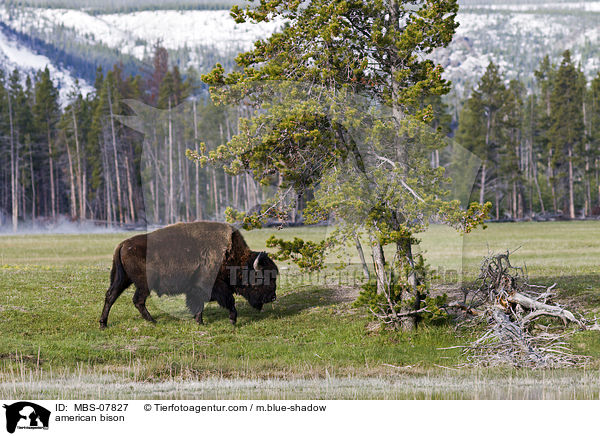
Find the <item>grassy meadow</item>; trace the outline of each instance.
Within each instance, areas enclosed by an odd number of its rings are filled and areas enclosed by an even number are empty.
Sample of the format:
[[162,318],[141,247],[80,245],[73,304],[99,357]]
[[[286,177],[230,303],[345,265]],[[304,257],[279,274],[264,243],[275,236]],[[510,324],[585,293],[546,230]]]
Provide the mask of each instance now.
[[[600,332],[577,332],[571,345],[574,351],[591,356],[588,367],[575,370],[529,371],[506,368],[467,369],[460,366],[466,362],[458,349],[438,350],[470,341],[474,332],[449,326],[428,327],[411,334],[377,330],[371,317],[363,310],[351,307],[357,293],[354,276],[344,275],[330,266],[329,275],[310,277],[299,273],[294,266],[279,263],[281,274],[277,300],[258,312],[237,296],[238,325],[230,326],[227,311],[210,302],[205,311],[205,325],[199,326],[186,311],[183,297],[150,297],[146,306],[158,322],[155,326],[144,321],[132,303],[133,288],[125,291],[112,308],[108,329],[100,331],[98,321],[106,292],[113,249],[128,233],[72,235],[2,235],[0,243],[0,397],[57,398],[501,398],[598,398],[600,394]],[[486,253],[518,249],[511,257],[514,264],[526,265],[532,282],[548,285],[557,282],[560,301],[591,317],[600,314],[600,222],[516,223],[492,224],[463,238],[450,229],[435,225],[422,236],[421,246],[432,268],[438,272],[440,290],[455,290],[474,281],[479,263]],[[328,231],[323,226],[280,230],[266,229],[244,233],[251,249],[262,250],[269,235],[318,239]],[[356,262],[353,249],[342,260]]]

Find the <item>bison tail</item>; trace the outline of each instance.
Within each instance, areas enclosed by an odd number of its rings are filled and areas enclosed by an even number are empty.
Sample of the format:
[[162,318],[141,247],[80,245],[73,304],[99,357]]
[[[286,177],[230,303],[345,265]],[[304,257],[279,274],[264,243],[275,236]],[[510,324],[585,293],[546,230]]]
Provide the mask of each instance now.
[[117,289],[120,291],[128,286],[130,282],[126,272],[123,267],[120,254],[121,250],[122,244],[119,244],[116,249],[113,258],[113,263],[110,275],[110,286],[109,291]]

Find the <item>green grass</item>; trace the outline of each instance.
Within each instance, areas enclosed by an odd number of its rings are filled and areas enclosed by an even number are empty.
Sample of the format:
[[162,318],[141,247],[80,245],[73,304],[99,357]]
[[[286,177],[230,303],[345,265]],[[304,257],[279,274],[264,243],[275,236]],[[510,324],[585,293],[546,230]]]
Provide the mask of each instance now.
[[[143,320],[131,302],[133,290],[127,290],[112,308],[108,329],[101,331],[98,327],[114,246],[128,234],[94,234],[88,235],[0,236],[0,394],[21,389],[36,395],[52,395],[51,391],[35,388],[55,380],[70,380],[83,374],[92,379],[100,377],[108,387],[118,375],[119,383],[134,382],[175,383],[179,380],[194,380],[202,384],[214,380],[307,380],[307,386],[320,380],[355,380],[365,386],[357,391],[340,388],[339,397],[352,397],[354,391],[360,398],[389,397],[386,393],[376,394],[378,380],[456,374],[451,369],[465,362],[458,351],[437,349],[468,342],[469,332],[455,331],[453,326],[425,328],[414,334],[372,330],[372,319],[362,310],[350,307],[357,291],[350,286],[337,286],[334,275],[325,281],[304,281],[293,266],[280,264],[282,278],[277,301],[257,313],[238,296],[238,324],[234,327],[229,324],[227,312],[211,302],[205,312],[205,325],[199,327],[186,311],[182,297],[160,298],[152,294],[147,307],[159,323],[152,325]],[[463,239],[444,227],[434,226],[422,237],[422,247],[434,268],[464,270],[466,282],[473,280],[477,265],[488,250],[499,251],[521,247],[513,256],[514,263],[525,263],[534,282],[547,283],[558,282],[561,300],[572,302],[587,313],[596,313],[600,299],[600,279],[597,272],[600,255],[600,222],[573,222],[569,223],[546,223],[494,224]],[[573,345],[575,350],[593,357],[589,371],[597,371],[600,354],[600,334],[596,332],[576,333]],[[325,228],[294,228],[278,232],[283,237],[321,238]],[[264,229],[244,234],[248,243],[255,250],[264,248],[264,241],[276,230]],[[94,388],[87,395],[102,392],[103,398],[122,397],[125,393]],[[248,392],[241,388],[224,396],[243,397]],[[426,392],[409,391],[406,396],[428,397]],[[461,369],[458,376],[463,382],[472,376]],[[186,391],[174,388],[178,398],[186,398]],[[321,397],[319,388],[308,390]],[[152,397],[151,390],[138,397]],[[189,397],[203,395],[189,391]]]

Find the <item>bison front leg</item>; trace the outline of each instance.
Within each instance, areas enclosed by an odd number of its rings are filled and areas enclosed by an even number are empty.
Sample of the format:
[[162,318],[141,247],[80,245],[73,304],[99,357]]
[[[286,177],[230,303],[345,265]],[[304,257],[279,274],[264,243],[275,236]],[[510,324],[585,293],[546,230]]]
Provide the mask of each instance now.
[[237,320],[237,311],[235,307],[235,301],[232,296],[233,303],[232,307],[230,310],[229,319],[230,317],[230,322],[234,325],[236,324]]
[[235,307],[235,299],[233,295],[233,289],[223,281],[217,280],[213,288],[212,295],[212,299],[217,301],[218,304],[222,307],[229,310],[229,318],[231,323],[235,326],[237,319],[237,311]]
[[228,301],[228,305],[224,307],[229,310],[229,317],[231,324],[235,325],[237,320],[237,311],[235,307],[235,299],[233,295],[229,295]]
[[150,293],[148,289],[143,287],[137,287],[136,291],[133,297],[133,302],[136,307],[139,311],[142,317],[149,322],[156,323],[154,319],[150,314],[145,306],[146,300]]
[[186,304],[191,313],[193,314],[195,319],[198,324],[203,324],[203,315],[202,317],[204,306],[204,300],[196,294],[195,290],[192,290],[186,294]]

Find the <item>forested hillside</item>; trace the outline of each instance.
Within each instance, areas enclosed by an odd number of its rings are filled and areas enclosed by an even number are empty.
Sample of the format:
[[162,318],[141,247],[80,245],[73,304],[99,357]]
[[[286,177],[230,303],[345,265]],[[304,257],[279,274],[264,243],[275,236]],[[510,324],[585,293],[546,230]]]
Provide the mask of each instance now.
[[589,76],[595,75],[600,69],[600,1],[560,1],[544,2],[537,0],[528,0],[520,2],[497,0],[461,0],[458,20],[460,24],[450,45],[434,53],[434,58],[444,66],[447,78],[453,81],[454,88],[448,99],[456,110],[460,111],[460,103],[483,74],[489,62],[493,61],[503,69],[507,80],[517,79],[523,82],[529,91],[535,87],[534,71],[547,54],[552,62],[559,63],[564,50],[570,49],[574,61]]
[[[238,52],[250,49],[254,41],[269,35],[282,23],[236,24],[227,12],[234,0],[115,0],[111,1],[89,0],[11,0],[0,5],[0,20],[3,24],[1,31],[19,39],[24,45],[50,58],[53,63],[71,70],[75,76],[94,82],[94,64],[109,70],[116,63],[121,63],[126,71],[141,70],[151,57],[153,45],[159,40],[169,50],[170,61],[184,71],[189,67],[205,73],[218,61],[228,69],[235,67],[233,60]],[[536,0],[520,2],[496,0],[461,0],[457,19],[460,24],[449,47],[436,50],[432,56],[446,68],[446,77],[453,81],[454,87],[449,99],[451,105],[458,113],[461,102],[484,72],[488,62],[493,61],[505,71],[507,79],[516,78],[523,81],[529,90],[534,86],[533,72],[546,54],[554,62],[559,62],[563,50],[570,49],[575,62],[591,77],[600,67],[600,33],[598,29],[600,1],[563,1],[543,2]]]
[[[94,81],[95,69],[100,65],[105,71],[118,63],[127,74],[143,73],[150,65],[154,45],[159,41],[169,52],[171,65],[177,65],[183,72],[191,67],[200,72],[207,72],[217,61],[231,69],[234,65],[234,58],[240,52],[249,49],[256,40],[269,35],[281,25],[277,22],[259,25],[238,24],[231,18],[227,5],[211,3],[206,8],[201,5],[188,10],[183,3],[171,3],[155,8],[148,3],[140,3],[137,9],[125,12],[114,9],[103,3],[102,11],[83,8],[63,9],[25,6],[21,3],[10,2],[0,5],[0,34],[33,52],[47,57],[55,66],[67,69],[74,75],[91,83]],[[3,60],[2,50],[0,46],[0,68],[4,68],[6,73],[19,66],[17,61],[9,62]],[[173,9],[163,9],[171,5]]]
[[[118,1],[110,2],[87,0],[84,10],[68,9],[80,0],[32,0],[7,2],[0,6],[0,59],[5,71],[0,78],[0,226],[67,216],[75,220],[94,220],[101,223],[170,222],[200,218],[220,218],[229,204],[248,210],[262,201],[256,183],[248,176],[231,176],[218,169],[197,167],[183,156],[186,149],[223,144],[236,132],[236,116],[212,105],[199,76],[220,62],[228,72],[234,68],[233,56],[280,27],[283,23],[236,24],[226,9],[228,2],[177,0]],[[503,2],[489,1],[463,1],[458,18],[461,24],[450,46],[432,54],[445,68],[445,77],[453,82],[449,97],[431,102],[435,105],[438,127],[483,161],[472,193],[464,191],[461,196],[494,203],[493,219],[518,219],[553,215],[569,217],[600,215],[600,108],[600,86],[597,19],[600,13],[599,2]],[[141,116],[125,102],[128,98],[159,109],[147,115],[157,123],[153,128],[130,128],[134,123],[114,116]],[[434,165],[448,166],[451,175],[456,163],[442,153],[431,158]],[[178,107],[175,119],[162,110]]]
[[[234,118],[225,125],[218,122],[225,119],[200,90],[198,81],[191,73],[184,79],[177,67],[168,68],[168,52],[157,45],[152,68],[145,76],[126,75],[118,65],[106,73],[98,68],[93,91],[84,97],[77,88],[73,89],[64,108],[59,103],[58,90],[53,84],[48,69],[39,71],[33,80],[26,78],[24,86],[17,70],[8,76],[0,76],[0,227],[10,221],[15,228],[22,221],[53,222],[63,215],[78,221],[88,220],[108,224],[151,222],[163,223],[200,218],[218,218],[226,206],[239,203],[243,207],[252,207],[243,198],[256,198],[256,188],[253,181],[246,178],[227,176],[220,170],[200,168],[185,158],[184,150],[198,148],[200,136],[206,146],[213,147],[224,142],[223,132],[231,132]],[[153,121],[151,135],[146,140],[145,155],[142,151],[144,135],[126,127],[116,119],[116,115],[133,115],[131,109],[123,103],[127,98],[159,109]],[[187,98],[194,100],[185,113],[188,124],[175,126],[167,109],[178,107]],[[142,178],[149,195],[145,208]],[[174,207],[175,201],[183,207]],[[165,146],[170,153],[164,155]]]
[[508,217],[518,219],[533,215],[550,213],[571,218],[600,214],[600,72],[593,78],[586,77],[581,68],[576,65],[569,51],[565,51],[559,64],[552,64],[547,55],[536,69],[533,91],[527,92],[523,82],[513,79],[506,83],[506,74],[493,63],[489,64],[485,73],[465,103],[460,116],[455,140],[482,159],[482,165],[472,199],[493,201],[496,219]]
[[[0,226],[15,225],[23,222],[55,220],[60,216],[109,224],[149,222],[159,224],[202,218],[222,219],[226,206],[248,210],[261,202],[261,193],[252,177],[244,175],[230,175],[217,168],[202,168],[185,158],[185,150],[214,149],[228,140],[236,129],[236,115],[214,106],[201,90],[198,75],[190,71],[185,78],[177,67],[169,67],[167,50],[156,45],[151,69],[144,75],[127,75],[118,65],[106,72],[97,69],[93,90],[85,97],[76,87],[69,95],[68,102],[62,107],[48,70],[39,71],[33,80],[20,77],[18,71],[0,78]],[[506,85],[505,72],[492,63],[463,106],[456,131],[452,131],[448,105],[435,100],[436,124],[464,147],[481,158],[483,164],[472,192],[472,200],[490,201],[494,204],[493,219],[516,219],[553,215],[573,218],[600,214],[600,75],[588,79],[566,51],[560,64],[554,65],[547,58],[537,67],[534,92],[527,92],[523,82],[512,80]],[[434,164],[451,168],[458,163],[441,155],[432,157]],[[116,115],[134,116],[120,123]]]

